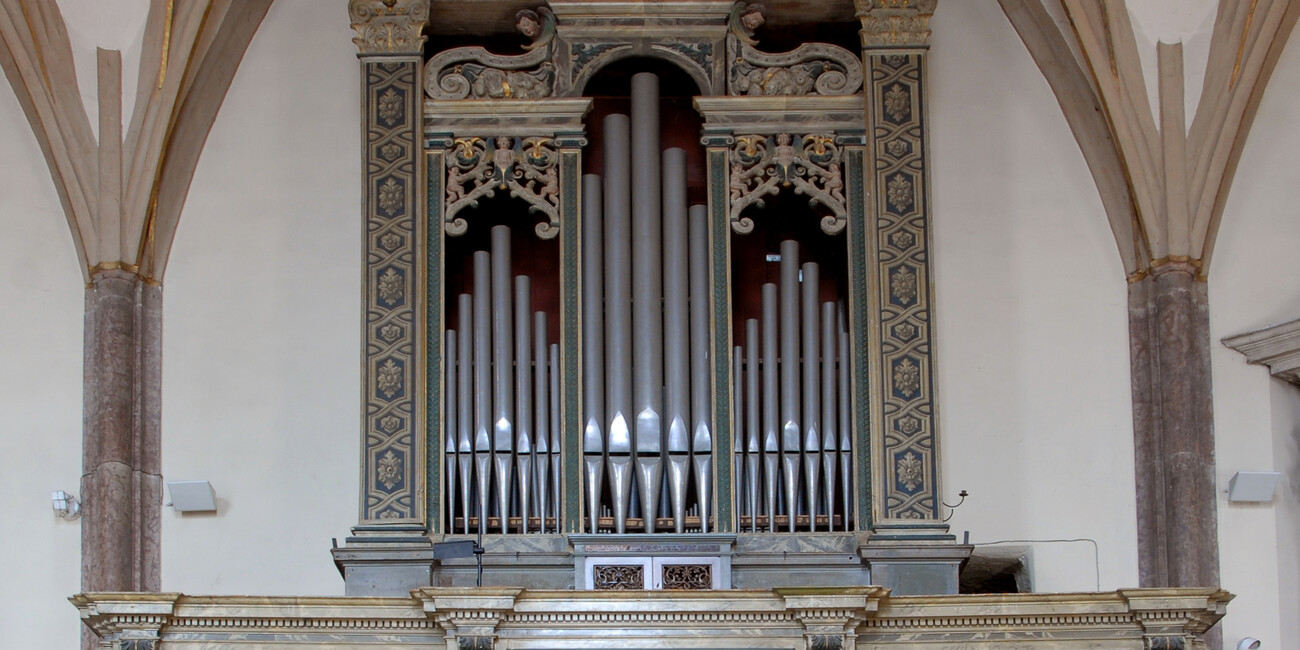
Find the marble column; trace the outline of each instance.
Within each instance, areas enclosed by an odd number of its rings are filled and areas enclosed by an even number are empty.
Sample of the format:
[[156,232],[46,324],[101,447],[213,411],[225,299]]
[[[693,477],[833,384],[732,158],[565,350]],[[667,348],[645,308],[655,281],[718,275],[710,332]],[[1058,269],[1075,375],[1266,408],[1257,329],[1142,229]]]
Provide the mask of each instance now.
[[[84,360],[82,513],[81,591],[158,591],[160,587],[160,532],[162,497],[160,415],[162,287],[115,263],[94,269],[86,289]],[[82,647],[94,647],[98,640],[84,633]]]
[[422,71],[424,35],[429,13],[429,0],[349,0],[348,7],[358,46],[361,71],[364,203],[362,217],[365,231],[363,281],[363,417],[360,439],[363,463],[359,521],[345,547],[334,549],[334,558],[344,575],[347,595],[405,595],[410,589],[429,584],[433,562],[428,534],[431,523],[426,493],[428,441],[426,427],[426,368],[441,365],[440,348],[427,345],[428,300],[424,285],[426,248],[424,211],[425,182],[422,146]]
[[855,0],[857,15],[861,19],[867,135],[868,245],[873,263],[868,303],[875,329],[869,335],[882,343],[872,348],[870,401],[873,478],[871,521],[873,535],[860,552],[870,565],[873,583],[889,587],[899,594],[956,593],[958,570],[971,548],[957,544],[941,520],[937,423],[934,373],[932,279],[930,269],[929,186],[926,60],[930,33],[928,24],[938,0]]
[[1139,578],[1142,587],[1191,586],[1215,586],[1219,583],[1209,326],[1206,283],[1199,276],[1197,265],[1189,262],[1165,262],[1129,279],[1129,312],[1138,526]]

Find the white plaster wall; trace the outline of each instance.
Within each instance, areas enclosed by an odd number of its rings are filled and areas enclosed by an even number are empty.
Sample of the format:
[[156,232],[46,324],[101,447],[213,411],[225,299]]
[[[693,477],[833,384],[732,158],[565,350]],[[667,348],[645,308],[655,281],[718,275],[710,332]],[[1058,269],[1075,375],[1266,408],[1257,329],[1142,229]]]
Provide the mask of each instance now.
[[163,397],[163,471],[166,480],[210,480],[219,497],[216,515],[181,515],[165,508],[162,534],[164,590],[214,594],[342,594],[343,583],[329,555],[331,537],[343,538],[357,521],[359,449],[360,262],[361,258],[359,69],[344,8],[311,0],[277,0],[251,43],[208,140],[187,201],[165,278]]
[[1087,591],[1137,585],[1133,452],[1125,280],[1119,256],[1090,174],[1049,87],[995,1],[943,2],[934,17],[930,69],[930,99],[936,342],[944,500],[954,504],[961,488],[972,494],[949,521],[956,536],[968,530],[973,541],[1095,539],[1098,554],[1088,542],[1030,543],[1034,591]]
[[[1300,413],[1296,405],[1300,387],[1276,386],[1266,367],[1246,364],[1243,356],[1218,343],[1221,338],[1300,318],[1300,260],[1295,253],[1300,237],[1300,219],[1296,219],[1296,151],[1300,149],[1300,118],[1294,108],[1300,100],[1300,49],[1293,38],[1283,53],[1263,99],[1236,173],[1213,254],[1209,277],[1217,479],[1220,490],[1218,508],[1222,586],[1237,594],[1223,623],[1225,644],[1231,647],[1246,634],[1260,639],[1266,648],[1294,647],[1300,634],[1297,618],[1297,567],[1300,513],[1295,492],[1300,482],[1296,450]],[[1229,504],[1223,492],[1234,472],[1242,470],[1273,470],[1287,473],[1272,504]]]
[[0,554],[7,559],[0,585],[0,637],[15,647],[74,648],[78,642],[80,619],[66,598],[77,592],[80,582],[80,522],[57,519],[51,508],[51,491],[61,489],[76,495],[80,492],[82,411],[81,397],[84,297],[84,280],[65,218],[39,146],[7,81],[0,78],[0,306],[0,463]]

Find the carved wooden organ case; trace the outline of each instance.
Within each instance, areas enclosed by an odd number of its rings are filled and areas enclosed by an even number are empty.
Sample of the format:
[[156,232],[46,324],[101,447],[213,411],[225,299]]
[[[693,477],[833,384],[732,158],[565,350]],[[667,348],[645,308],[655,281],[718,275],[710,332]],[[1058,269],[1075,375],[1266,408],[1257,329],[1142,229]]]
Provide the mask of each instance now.
[[[761,8],[741,2],[603,3],[553,0],[548,6],[518,13],[523,53],[495,53],[474,45],[426,54],[416,87],[423,86],[423,218],[417,228],[375,232],[369,247],[372,301],[381,308],[413,283],[384,256],[409,257],[422,277],[424,338],[407,347],[422,378],[384,363],[384,336],[406,341],[406,330],[377,325],[367,358],[372,382],[362,525],[406,522],[434,534],[855,533],[892,521],[937,519],[923,154],[921,57],[906,52],[864,57],[838,44],[808,43],[774,54],[759,47]],[[406,426],[386,410],[384,373],[390,402],[408,398],[428,436],[385,447],[384,426]],[[371,194],[377,211],[414,195],[376,174]],[[366,82],[376,123],[408,98],[384,95],[382,80]],[[376,135],[371,159],[383,161],[385,143]],[[425,391],[404,393],[408,376]]]

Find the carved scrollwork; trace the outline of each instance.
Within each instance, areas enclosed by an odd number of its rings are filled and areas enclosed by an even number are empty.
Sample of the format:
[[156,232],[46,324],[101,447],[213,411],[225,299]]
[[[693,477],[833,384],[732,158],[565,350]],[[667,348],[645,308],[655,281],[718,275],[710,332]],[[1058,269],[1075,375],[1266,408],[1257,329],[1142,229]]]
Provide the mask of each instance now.
[[644,589],[644,567],[637,565],[598,565],[593,567],[593,585],[595,590],[611,590],[615,591]]
[[552,239],[559,233],[559,156],[553,139],[548,137],[531,137],[519,139],[500,135],[493,140],[495,149],[489,150],[489,141],[478,137],[457,138],[446,163],[447,169],[444,218],[444,229],[451,236],[465,234],[468,224],[458,213],[466,207],[477,207],[480,198],[494,196],[498,190],[508,191],[510,196],[522,199],[529,204],[529,212],[546,214],[547,219],[536,226],[536,234],[543,239]]
[[554,93],[555,75],[552,44],[555,36],[555,18],[549,9],[543,7],[536,11],[522,10],[516,16],[517,29],[531,40],[530,44],[524,46],[526,53],[521,55],[497,55],[477,46],[456,48],[440,53],[429,60],[424,69],[426,94],[432,99],[449,100],[470,98],[479,99],[532,99],[549,97]]
[[792,51],[776,54],[757,50],[754,32],[764,21],[761,5],[747,4],[742,1],[733,6],[730,19],[730,34],[727,40],[728,50],[728,95],[852,95],[861,89],[864,77],[861,61],[857,55],[843,48],[823,43],[804,44]]
[[707,564],[694,565],[682,564],[671,564],[663,566],[662,587],[669,590],[708,590],[712,588],[712,566]]
[[795,193],[808,196],[810,207],[822,206],[832,213],[821,218],[821,228],[826,234],[836,235],[847,225],[847,208],[843,190],[844,186],[840,148],[831,135],[815,134],[801,136],[798,148],[790,134],[780,134],[775,136],[749,135],[737,136],[733,146],[729,180],[729,213],[733,230],[742,235],[753,231],[753,220],[742,215],[744,210],[753,204],[764,208],[764,197],[777,194],[783,188],[792,187]]

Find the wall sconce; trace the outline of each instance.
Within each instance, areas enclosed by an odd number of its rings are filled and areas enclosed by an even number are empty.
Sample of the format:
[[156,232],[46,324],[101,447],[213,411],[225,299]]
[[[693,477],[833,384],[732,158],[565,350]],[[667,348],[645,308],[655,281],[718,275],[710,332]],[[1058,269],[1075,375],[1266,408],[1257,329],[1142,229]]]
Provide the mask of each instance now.
[[1245,637],[1237,644],[1237,650],[1258,650],[1261,646],[1261,642],[1253,637]]
[[178,512],[216,512],[217,508],[215,497],[215,492],[209,481],[176,481],[167,483],[167,488],[171,498],[171,506]]
[[76,497],[61,490],[56,490],[52,492],[52,501],[53,509],[60,518],[67,520],[76,520],[80,515],[80,505]]
[[1230,479],[1228,491],[1228,501],[1233,502],[1267,502],[1272,501],[1280,476],[1280,472],[1265,472],[1239,471]]

